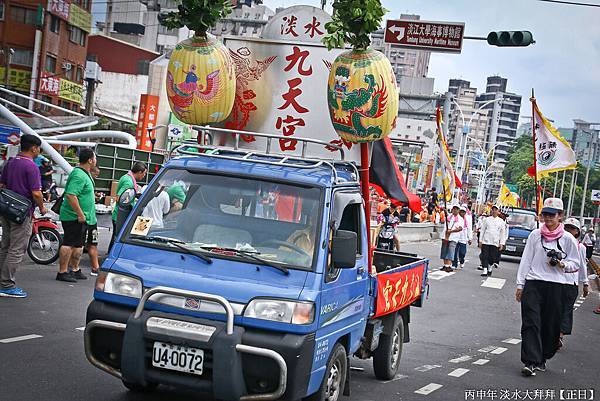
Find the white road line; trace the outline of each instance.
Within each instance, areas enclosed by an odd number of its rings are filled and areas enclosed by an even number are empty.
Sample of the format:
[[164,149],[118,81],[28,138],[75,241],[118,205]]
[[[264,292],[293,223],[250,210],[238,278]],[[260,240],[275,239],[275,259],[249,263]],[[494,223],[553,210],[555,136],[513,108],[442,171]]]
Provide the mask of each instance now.
[[513,344],[513,345],[521,343],[522,340],[520,339],[514,338],[510,338],[502,341],[504,343]]
[[81,327],[75,328],[75,330],[82,331],[86,330],[85,329],[85,326]]
[[480,352],[487,353],[492,351],[496,349],[496,346],[489,346],[478,350],[478,352]]
[[442,272],[438,270],[439,271],[435,271],[428,274],[428,278],[435,280],[440,280],[444,278],[448,277],[455,274],[455,272],[445,273],[447,272]]
[[425,395],[428,395],[434,391],[435,391],[439,389],[444,386],[443,385],[434,383],[431,383],[415,391],[414,393]]
[[469,369],[459,368],[458,368],[449,373],[448,376],[457,377],[457,378],[462,376],[468,372],[469,372]]
[[497,348],[489,353],[497,355],[504,353],[506,350],[507,352],[507,348],[499,347],[497,347]]
[[416,368],[414,369],[421,372],[425,372],[433,369],[441,367],[441,365],[424,365]]
[[484,365],[488,363],[490,361],[487,359],[478,359],[478,360],[473,362],[472,364],[477,365]]
[[488,277],[480,286],[485,287],[497,289],[502,289],[506,281],[505,279],[494,278],[492,277]]
[[392,382],[403,379],[408,377],[407,375],[397,374],[393,379],[386,381],[380,382],[386,384],[387,383]]
[[0,340],[0,343],[4,343],[4,344],[22,341],[39,338],[43,337],[43,336],[35,334],[30,334],[32,335],[27,335],[9,338],[4,339]]
[[459,363],[467,361],[472,359],[472,357],[468,355],[465,355],[449,360],[450,363]]

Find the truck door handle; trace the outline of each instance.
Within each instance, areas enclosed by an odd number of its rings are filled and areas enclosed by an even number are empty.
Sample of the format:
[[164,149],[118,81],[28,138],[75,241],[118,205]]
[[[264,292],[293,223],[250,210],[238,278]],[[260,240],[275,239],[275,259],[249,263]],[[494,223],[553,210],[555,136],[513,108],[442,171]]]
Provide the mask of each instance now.
[[361,266],[357,268],[357,275],[362,275],[365,271],[366,270],[364,266]]

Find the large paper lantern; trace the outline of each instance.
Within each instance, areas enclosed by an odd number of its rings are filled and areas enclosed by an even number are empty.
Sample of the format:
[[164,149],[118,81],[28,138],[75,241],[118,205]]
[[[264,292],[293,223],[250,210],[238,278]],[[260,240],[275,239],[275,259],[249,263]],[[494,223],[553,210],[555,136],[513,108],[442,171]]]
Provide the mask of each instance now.
[[356,143],[380,140],[386,137],[395,126],[398,112],[398,91],[395,77],[389,60],[380,52],[370,49],[365,50],[354,50],[343,53],[336,58],[331,69],[328,82],[328,106],[331,119],[335,130],[342,139]]
[[168,67],[166,86],[169,104],[172,111],[178,119],[186,123],[199,125],[219,122],[225,120],[229,115],[232,109],[235,97],[236,84],[235,67],[228,50],[224,45],[213,37],[210,36],[206,38],[194,37],[184,40],[177,45],[172,53]]

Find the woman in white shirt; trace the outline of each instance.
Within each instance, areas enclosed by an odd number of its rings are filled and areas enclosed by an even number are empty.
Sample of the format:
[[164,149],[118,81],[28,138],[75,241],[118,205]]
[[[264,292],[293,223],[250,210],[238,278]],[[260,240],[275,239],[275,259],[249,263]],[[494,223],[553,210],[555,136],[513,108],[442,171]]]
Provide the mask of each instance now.
[[[571,335],[573,322],[573,308],[578,296],[578,287],[579,283],[583,283],[583,296],[587,297],[589,290],[589,284],[587,276],[587,267],[586,248],[583,244],[579,243],[580,264],[577,270],[568,272],[569,282],[563,285],[563,311],[561,323],[561,330],[559,344],[560,349],[563,345],[563,335]],[[581,234],[579,221],[575,218],[567,218],[564,224],[565,230],[572,234],[575,239],[579,239]]]
[[552,358],[558,349],[563,308],[562,303],[563,284],[568,284],[570,280],[569,272],[580,268],[581,260],[577,242],[571,234],[565,231],[561,221],[563,214],[563,201],[557,198],[549,198],[544,201],[542,216],[544,224],[529,235],[519,267],[517,277],[516,301],[521,303],[522,326],[521,331],[522,344],[521,349],[521,359],[524,365],[521,371],[524,376],[535,376],[537,371],[546,371],[546,360]]

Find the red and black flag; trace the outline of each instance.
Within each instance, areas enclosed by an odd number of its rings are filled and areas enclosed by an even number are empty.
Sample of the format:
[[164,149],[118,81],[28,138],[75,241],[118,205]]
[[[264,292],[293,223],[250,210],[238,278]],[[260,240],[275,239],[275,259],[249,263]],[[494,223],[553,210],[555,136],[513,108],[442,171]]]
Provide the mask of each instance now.
[[389,138],[373,142],[373,148],[369,173],[369,177],[370,185],[374,187],[380,195],[388,197],[397,203],[408,206],[414,212],[421,212],[422,207],[420,198],[407,190],[403,176],[398,167],[393,151],[391,142]]

